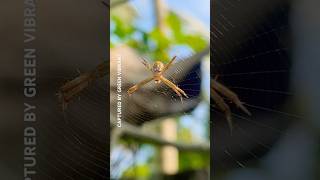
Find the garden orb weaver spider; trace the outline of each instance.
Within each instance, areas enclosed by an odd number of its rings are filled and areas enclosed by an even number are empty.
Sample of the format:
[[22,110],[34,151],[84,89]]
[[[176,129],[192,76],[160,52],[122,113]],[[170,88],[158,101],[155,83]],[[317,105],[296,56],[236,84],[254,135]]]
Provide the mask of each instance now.
[[[231,133],[233,128],[231,116],[232,114],[230,108],[226,103],[222,96],[226,97],[227,98],[239,108],[244,112],[249,115],[251,115],[251,114],[248,109],[244,106],[238,97],[237,94],[232,91],[217,81],[217,77],[211,81],[211,88],[210,92],[213,99],[216,104],[220,110],[224,112],[230,128]],[[162,62],[158,61],[155,62],[152,67],[145,59],[143,63],[147,68],[149,70],[153,73],[153,77],[148,78],[131,87],[127,92],[130,96],[132,94],[139,89],[139,88],[153,80],[158,84],[162,81],[163,82],[168,86],[173,89],[176,93],[181,99],[182,102],[182,93],[185,97],[189,98],[188,97],[185,92],[173,83],[164,77],[163,78],[163,73],[167,70],[169,69],[176,57],[175,55],[168,64],[163,64]]]
[[188,98],[187,94],[180,88],[162,75],[169,69],[173,62],[176,58],[176,56],[174,56],[168,64],[165,64],[160,61],[156,61],[152,66],[145,60],[142,62],[148,70],[150,70],[153,74],[153,76],[146,79],[129,88],[127,92],[129,96],[131,95],[141,87],[150,82],[153,81],[157,84],[161,83],[162,82],[168,86],[180,97],[180,98],[182,102],[182,95]]

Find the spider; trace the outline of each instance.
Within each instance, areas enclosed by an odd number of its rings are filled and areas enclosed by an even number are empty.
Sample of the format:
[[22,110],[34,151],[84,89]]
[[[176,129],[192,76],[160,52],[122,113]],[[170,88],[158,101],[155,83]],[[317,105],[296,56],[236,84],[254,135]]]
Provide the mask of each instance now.
[[236,93],[235,93],[228,88],[223,85],[217,81],[217,77],[219,76],[216,76],[216,78],[211,80],[211,88],[210,90],[211,96],[219,109],[225,113],[226,120],[228,121],[229,127],[232,133],[233,126],[232,122],[231,115],[232,114],[230,108],[226,103],[223,97],[222,96],[226,97],[228,99],[244,112],[250,116],[251,114],[245,106],[243,106],[242,102],[241,102]]
[[142,62],[148,70],[150,70],[153,74],[153,76],[148,78],[129,88],[127,92],[129,96],[131,95],[141,87],[150,82],[153,81],[157,84],[161,83],[162,82],[168,86],[180,97],[180,98],[182,102],[182,98],[184,95],[187,99],[188,98],[187,94],[185,92],[172,82],[163,76],[163,75],[170,67],[176,58],[176,56],[174,56],[170,61],[168,64],[165,64],[160,61],[156,61],[152,66],[145,60]]

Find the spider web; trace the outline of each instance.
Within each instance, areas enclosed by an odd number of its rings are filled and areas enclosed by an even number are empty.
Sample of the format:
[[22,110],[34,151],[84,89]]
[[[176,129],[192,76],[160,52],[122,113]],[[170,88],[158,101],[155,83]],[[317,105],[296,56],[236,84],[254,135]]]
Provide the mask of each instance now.
[[[37,32],[38,41],[36,43],[37,51],[44,61],[38,61],[37,68],[37,88],[38,92],[35,101],[37,112],[37,121],[35,125],[37,129],[37,174],[36,179],[108,179],[107,174],[107,168],[109,164],[107,158],[109,155],[108,148],[107,129],[106,131],[108,117],[105,107],[107,107],[107,89],[106,85],[107,79],[94,83],[72,102],[66,111],[62,110],[56,93],[63,84],[79,75],[76,71],[77,67],[82,72],[90,71],[97,65],[102,62],[102,57],[106,52],[105,42],[106,42],[104,25],[105,19],[105,8],[100,1],[78,1],[76,5],[72,2],[68,1],[40,2],[37,16],[41,17],[38,28],[43,30]],[[64,21],[56,21],[56,17],[60,16],[64,18]],[[49,27],[55,24],[55,34]],[[55,7],[59,9],[59,12],[50,10],[55,9],[46,7]],[[73,29],[81,29],[76,32]],[[90,22],[90,26],[87,26],[88,22]]]
[[[166,85],[162,82],[158,85],[154,86],[154,81],[152,81],[141,88],[141,92],[147,89],[151,89],[154,93],[153,95],[168,99],[173,103],[178,103],[182,105],[190,99],[193,99],[199,97],[201,92],[201,65],[200,61],[187,73],[185,77],[181,77],[182,80],[175,78],[180,75],[184,67],[183,63],[180,62],[187,61],[186,58],[191,56],[187,56],[179,58],[174,62],[179,66],[170,67],[174,68],[174,72],[167,76],[166,72],[163,76],[175,84],[180,88],[185,91],[189,98],[184,97],[180,98],[170,87]],[[148,115],[141,115],[138,119],[136,117],[127,117],[130,118],[137,119],[136,121],[139,124],[154,118],[153,116],[146,114]],[[159,108],[152,98],[147,98],[145,97],[144,101],[151,106],[155,108]],[[182,107],[177,107],[177,111],[183,111]],[[130,105],[125,111],[132,111]],[[151,65],[154,62],[150,61]]]
[[290,8],[287,2],[278,3],[274,1],[263,2],[247,1],[222,1],[216,0],[213,10],[212,39],[213,44],[212,53],[212,78],[218,76],[218,80],[233,91],[237,93],[240,99],[253,115],[249,117],[230,104],[233,114],[233,121],[235,128],[232,136],[223,115],[213,103],[211,106],[211,139],[213,143],[211,149],[212,166],[214,170],[213,176],[219,179],[221,172],[233,172],[232,169],[241,169],[243,170],[255,167],[262,161],[266,154],[271,151],[276,142],[283,136],[288,134],[286,129],[292,121],[301,120],[302,116],[295,113],[293,108],[288,107],[288,103],[296,94],[290,91],[291,66],[290,55],[291,50],[290,43],[289,10]]
[[63,77],[50,77],[40,76],[40,79],[51,79],[52,82],[57,82],[50,85],[41,83],[38,84],[42,92],[37,101],[37,108],[39,119],[37,125],[39,137],[37,138],[37,142],[39,150],[38,162],[39,164],[37,173],[39,177],[50,179],[71,179],[75,178],[80,179],[88,179],[92,178],[101,179],[106,179],[108,163],[106,160],[110,153],[106,151],[106,137],[107,133],[105,128],[107,121],[101,119],[107,119],[107,115],[104,108],[107,104],[106,90],[105,82],[99,82],[86,90],[70,104],[67,110],[63,111],[60,106],[57,97],[55,94],[62,81]]
[[[163,109],[157,100],[161,101],[165,99],[167,106],[174,103],[176,106],[174,111],[180,113],[179,117],[189,116],[197,106],[188,109],[182,108],[182,105],[189,103],[190,99],[199,99],[201,93],[208,93],[210,90],[204,91],[202,82],[204,78],[210,79],[207,71],[207,76],[203,76],[203,68],[199,62],[189,71],[185,77],[181,77],[183,80],[175,78],[183,71],[187,62],[186,59],[191,56],[183,56],[176,59],[175,64],[170,68],[175,68],[171,75],[164,74],[165,77],[172,82],[185,91],[189,98],[183,98],[182,101],[178,95],[169,87],[162,82],[161,84],[155,86],[153,81],[142,87],[130,97],[126,97],[131,101],[137,96],[143,99],[143,107],[148,106],[148,109],[152,108],[154,112],[161,112]],[[122,146],[117,146],[112,152],[111,161],[112,177],[119,178],[125,169],[137,163],[136,157],[139,152],[140,142],[136,142],[133,148],[132,144],[129,146],[132,151],[128,151],[128,149]],[[175,113],[161,114],[155,114],[148,112],[141,111],[136,114],[136,105],[132,102],[124,106],[122,111],[125,111],[127,115],[123,119],[123,121],[135,119],[131,123],[140,125],[145,124],[153,124],[154,120],[157,124],[159,119],[172,116]],[[154,152],[145,155],[143,156],[150,157],[155,156]],[[146,91],[153,91],[150,95]],[[148,62],[152,65],[152,60]],[[180,62],[186,61],[184,64]],[[207,124],[209,122],[201,122]],[[148,149],[152,149],[150,145]],[[128,95],[124,94],[122,95],[126,96]],[[206,140],[208,141],[208,136]]]
[[[298,120],[303,117],[291,109],[285,108],[286,104],[295,94],[289,90],[291,69],[289,60],[291,48],[285,36],[290,30],[288,23],[289,7],[285,4],[279,6],[265,16],[260,16],[265,8],[263,5],[253,5],[259,12],[248,13],[247,10],[255,1],[237,1],[225,0],[216,2],[215,23],[212,27],[212,40],[214,44],[212,49],[213,77],[218,74],[218,80],[238,94],[253,115],[250,118],[230,104],[233,113],[234,133],[231,137],[224,115],[211,103],[211,119],[213,140],[212,155],[215,172],[228,171],[233,168],[243,169],[252,167],[258,162],[262,160],[264,155],[271,151],[276,141],[283,135],[287,134],[286,129],[291,121]],[[101,117],[108,119],[105,108],[108,104],[105,83],[106,79],[91,86],[80,95],[79,100],[72,103],[64,114],[60,109],[55,94],[57,89],[63,84],[62,79],[74,76],[65,74],[60,77],[49,77],[50,82],[58,82],[54,84],[39,84],[41,91],[38,110],[42,120],[36,125],[41,129],[38,143],[40,149],[38,173],[47,179],[89,179],[93,177],[104,178],[109,164],[105,159],[111,153],[106,151],[106,135],[105,122]],[[167,87],[161,87],[155,91],[174,102],[181,101]],[[230,14],[243,17],[241,21]],[[191,90],[187,86],[179,86],[186,90]],[[243,34],[242,38],[237,38],[236,34]],[[86,59],[96,59],[100,58],[91,56]],[[248,20],[256,18],[255,24]],[[100,62],[89,62],[95,66]],[[49,78],[38,76],[41,80]],[[153,102],[147,99],[148,103],[153,104]],[[52,58],[53,63],[57,59]]]
[[[124,117],[130,120],[132,124],[147,125],[158,124],[157,119],[171,116],[175,113],[169,113],[165,115],[160,113],[162,109],[161,107],[160,98],[169,101],[166,105],[175,104],[174,110],[179,113],[181,117],[190,117],[190,114],[194,112],[201,103],[194,108],[190,108],[186,111],[181,107],[191,99],[198,98],[204,93],[209,98],[209,90],[206,90],[203,86],[204,77],[208,87],[209,77],[209,71],[207,71],[207,75],[203,75],[203,68],[201,64],[197,64],[194,68],[189,71],[187,77],[182,77],[183,81],[177,78],[186,66],[181,62],[194,54],[194,52],[189,49],[184,49],[183,52],[170,52],[171,57],[177,54],[177,58],[175,64],[179,64],[179,66],[173,66],[169,69],[174,69],[174,73],[169,75],[165,74],[164,76],[186,92],[189,97],[189,99],[183,98],[181,103],[180,97],[169,87],[162,83],[158,86],[154,86],[154,82],[151,82],[146,85],[133,94],[131,98],[134,99],[138,97],[143,99],[143,104],[136,104],[132,103],[123,107],[123,111],[127,112],[128,116]],[[139,161],[139,153],[141,153],[139,142],[133,145],[131,143],[129,146],[132,151],[128,151],[128,148],[121,146],[114,149],[111,154],[111,171],[112,177],[119,178],[125,169],[140,162]],[[144,152],[143,156],[151,158],[157,156],[154,152],[150,153]],[[142,9],[136,6],[137,13],[147,11],[148,13],[151,9]],[[136,106],[149,109],[145,111],[142,110],[138,113],[136,113]],[[208,119],[203,120],[198,118],[198,123],[205,121],[207,122],[202,122],[207,128],[208,124]],[[152,88],[152,94],[148,94],[146,91],[150,90]],[[150,17],[152,17],[154,13],[150,13]],[[204,138],[204,140],[208,141],[208,137]],[[148,112],[151,108],[153,113]],[[121,158],[121,156],[125,156],[127,158]],[[152,64],[153,60],[148,62]],[[143,23],[148,24],[149,21]],[[134,3],[130,4],[134,6]],[[188,63],[186,59],[185,63]]]

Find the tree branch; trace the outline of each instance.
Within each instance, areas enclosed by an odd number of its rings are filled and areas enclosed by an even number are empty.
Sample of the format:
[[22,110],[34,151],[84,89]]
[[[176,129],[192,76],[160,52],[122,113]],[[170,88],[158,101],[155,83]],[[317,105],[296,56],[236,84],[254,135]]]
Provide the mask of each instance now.
[[141,142],[148,143],[161,146],[167,145],[176,147],[178,150],[183,151],[209,152],[210,150],[210,144],[208,143],[204,143],[190,144],[175,142],[168,141],[162,138],[158,135],[154,133],[141,130],[141,128],[127,123],[123,121],[122,123],[122,127],[121,128],[117,127],[116,126],[115,122],[111,121],[111,127],[116,128],[118,128],[121,132],[122,133],[117,134],[119,138],[120,137],[127,139],[133,139],[137,140]]

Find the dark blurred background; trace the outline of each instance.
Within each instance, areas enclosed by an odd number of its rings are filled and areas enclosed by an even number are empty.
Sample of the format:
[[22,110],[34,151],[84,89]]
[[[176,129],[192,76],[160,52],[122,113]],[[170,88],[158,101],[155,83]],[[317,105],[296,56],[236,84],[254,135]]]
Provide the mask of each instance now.
[[315,1],[256,1],[252,0],[246,1],[218,1],[213,1],[212,14],[212,64],[211,68],[212,78],[218,75],[220,81],[237,93],[240,98],[253,114],[248,118],[237,109],[233,108],[235,128],[231,137],[228,128],[222,114],[214,107],[211,116],[212,126],[211,133],[212,143],[211,152],[213,175],[214,179],[293,179],[297,180],[308,179],[319,179],[318,169],[319,169],[318,135],[319,113],[319,87],[317,77],[319,77],[319,35],[315,32],[319,32],[319,15],[315,7],[319,7],[319,3]]
[[[37,122],[35,126],[37,130],[37,174],[33,179],[107,179],[108,153],[107,124],[108,116],[106,107],[108,104],[106,80],[94,84],[81,98],[82,104],[75,103],[69,106],[67,111],[63,112],[56,94],[61,86],[67,81],[79,75],[77,69],[82,73],[90,70],[107,58],[108,54],[108,8],[99,1],[91,1],[83,0],[77,1],[69,0],[57,1],[35,1],[37,6],[36,14],[37,18],[36,39],[32,45],[37,49],[37,96],[31,102],[37,106]],[[23,23],[24,1],[17,1],[3,0],[1,4],[1,22],[0,31],[1,43],[0,88],[1,104],[0,117],[1,121],[0,152],[0,169],[1,179],[22,179],[23,175],[23,103],[26,101],[23,96],[23,50],[24,46],[23,39]]]

